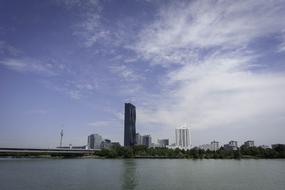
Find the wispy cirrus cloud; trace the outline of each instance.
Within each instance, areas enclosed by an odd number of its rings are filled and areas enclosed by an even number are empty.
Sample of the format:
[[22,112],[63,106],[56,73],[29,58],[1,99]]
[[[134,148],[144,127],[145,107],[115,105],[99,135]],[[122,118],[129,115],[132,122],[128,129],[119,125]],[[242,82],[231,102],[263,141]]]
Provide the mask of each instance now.
[[0,60],[0,64],[1,64],[9,69],[19,72],[23,73],[27,72],[28,73],[33,73],[40,74],[48,76],[53,76],[57,74],[56,69],[56,68],[53,64],[47,63],[42,63],[42,61],[29,58],[5,58],[7,59]]
[[95,9],[93,8],[99,6],[99,1],[97,0],[84,0],[86,1],[78,0],[56,0],[56,4],[57,2],[58,4],[66,7],[67,8],[80,8],[86,10],[90,10]]
[[[152,68],[154,64],[168,68],[166,74],[159,74],[160,82],[156,84],[160,89],[161,94],[148,94],[148,90],[140,87],[128,95],[142,94],[153,98],[147,99],[138,95],[135,99],[147,101],[146,106],[137,107],[140,117],[139,122],[145,124],[163,125],[172,128],[186,121],[193,124],[193,128],[203,128],[228,125],[235,126],[242,120],[259,122],[264,127],[258,117],[268,115],[268,119],[275,114],[277,118],[284,112],[282,102],[284,79],[282,72],[276,73],[266,70],[260,73],[255,71],[262,53],[251,47],[252,44],[265,38],[282,34],[285,27],[284,23],[277,22],[281,17],[285,17],[284,6],[281,1],[268,2],[264,1],[246,1],[242,2],[224,1],[193,1],[189,2],[180,1],[167,3],[161,6],[160,10],[153,21],[136,28],[137,33],[131,33],[130,37],[125,37],[129,30],[114,30],[121,32],[117,39],[113,36],[115,31],[101,24],[100,17],[96,14],[89,18],[91,22],[86,22],[83,28],[85,32],[89,47],[93,46],[100,39],[105,39],[109,47],[117,48],[119,43],[121,48],[133,51],[136,62],[140,60],[147,61]],[[138,81],[137,74],[123,63],[110,67],[111,71],[124,79],[132,81]],[[135,89],[129,83],[122,91]],[[282,53],[282,41],[275,45]],[[121,20],[120,26],[127,26]],[[126,27],[131,28],[135,26],[130,24]],[[110,39],[117,43],[109,43]],[[125,57],[119,56],[120,61]],[[177,67],[170,66],[177,63]],[[231,110],[234,106],[235,111]]]
[[281,42],[277,49],[277,52],[281,53],[285,52],[285,30],[283,30],[283,33],[280,38],[281,40]]
[[9,44],[8,44],[4,41],[0,41],[0,55],[3,55],[16,56],[20,55],[22,52],[13,46]]
[[[168,68],[166,75],[161,75],[163,94],[149,101],[150,105],[137,108],[140,116],[139,122],[143,125],[165,126],[163,127],[170,130],[184,122],[190,123],[191,127],[197,129],[228,127],[245,127],[249,130],[268,130],[268,126],[277,125],[273,121],[278,121],[279,128],[285,122],[283,115],[285,105],[281,99],[285,94],[285,82],[284,71],[270,71],[270,63],[261,61],[262,51],[251,47],[252,44],[281,34],[285,27],[283,23],[278,22],[279,18],[284,17],[284,11],[285,6],[281,1],[277,1],[269,3],[265,1],[260,2],[252,1],[239,2],[223,1],[192,1],[187,3],[183,2],[172,3],[162,8],[155,21],[139,33],[139,37],[134,49],[142,58],[149,61],[151,65],[158,65]],[[260,64],[267,65],[266,69],[259,69]],[[274,44],[276,48],[282,46],[281,42]],[[176,67],[168,67],[173,64],[178,64]]]
[[223,126],[235,126],[241,123],[249,121],[259,121],[262,116],[263,119],[267,118],[269,123],[274,117],[279,118],[283,114],[285,104],[282,103],[282,98],[285,94],[284,85],[285,87],[285,78],[283,73],[255,73],[248,70],[247,64],[251,62],[250,58],[245,59],[243,56],[237,55],[225,59],[224,55],[211,56],[211,59],[206,59],[205,62],[195,65],[187,65],[180,69],[169,73],[168,78],[170,82],[165,83],[167,89],[171,85],[178,86],[168,90],[168,93],[158,99],[154,99],[158,107],[154,111],[152,107],[140,110],[141,114],[145,121],[155,124],[163,123],[166,126],[176,126],[185,121],[191,124],[192,128],[205,128]]
[[97,80],[93,77],[91,77],[91,73],[88,72],[88,76],[83,77],[75,72],[70,70],[70,68],[66,64],[58,62],[57,60],[47,60],[41,59],[43,60],[28,58],[17,57],[15,58],[7,58],[0,61],[0,65],[1,65],[11,70],[21,73],[26,73],[39,76],[38,81],[48,88],[62,93],[70,97],[70,98],[78,100],[84,97],[86,97],[93,93],[98,87]]
[[71,77],[67,80],[63,80],[55,78],[54,80],[43,80],[40,82],[48,88],[58,92],[62,93],[75,100],[79,100],[83,98],[86,98],[93,94],[97,90],[98,86],[98,85],[96,80],[84,80],[81,78],[73,77]]
[[134,81],[143,80],[144,78],[141,74],[137,73],[132,69],[126,65],[122,65],[123,64],[119,65],[113,65],[109,67],[111,72],[117,75],[127,81]]
[[245,47],[258,38],[270,35],[275,35],[279,33],[285,28],[285,24],[277,21],[284,16],[284,6],[281,0],[268,3],[268,1],[245,1],[241,2],[225,1],[192,1],[190,2],[182,2],[173,3],[162,8],[158,15],[156,20],[139,34],[139,40],[135,47],[136,51],[145,58],[159,64],[176,63],[180,64],[189,63],[197,56],[197,51],[211,50],[211,48],[232,49],[239,47]]

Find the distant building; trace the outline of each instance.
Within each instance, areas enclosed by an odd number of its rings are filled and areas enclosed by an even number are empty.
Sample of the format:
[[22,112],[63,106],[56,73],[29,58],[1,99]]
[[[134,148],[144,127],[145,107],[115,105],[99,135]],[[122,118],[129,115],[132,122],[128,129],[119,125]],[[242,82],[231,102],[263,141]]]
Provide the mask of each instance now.
[[101,142],[101,147],[100,145],[101,149],[108,149],[121,147],[120,143],[118,142],[111,142],[111,140],[107,139],[105,139],[105,140]]
[[175,132],[176,146],[179,148],[186,149],[190,149],[191,145],[191,142],[190,129],[186,127],[188,126],[183,126],[179,128],[177,128],[176,127]]
[[136,110],[135,106],[130,103],[125,103],[125,111],[124,128],[124,146],[131,146],[135,145],[136,137]]
[[219,146],[219,142],[217,141],[212,141],[211,144],[204,144],[199,146],[198,148],[203,150],[208,151],[206,150],[214,151],[218,150],[220,147]]
[[89,149],[100,149],[101,147],[101,143],[103,140],[102,136],[98,134],[92,134],[88,136],[88,142],[87,144]]
[[261,145],[258,147],[265,149],[271,148],[267,145]]
[[136,144],[138,145],[142,145],[143,143],[142,136],[138,133],[136,133]]
[[237,148],[229,144],[226,144],[223,146],[224,150],[229,150],[227,151],[233,150],[237,150]]
[[118,142],[111,142],[112,146],[112,148],[116,148],[121,147],[120,143]]
[[165,147],[169,145],[169,139],[158,139],[158,146],[161,147]]
[[285,144],[273,144],[271,145],[273,150],[274,148],[275,150],[278,149],[282,150],[280,149],[285,150]]
[[224,147],[225,150],[237,150],[238,148],[238,142],[237,141],[233,141],[233,140],[228,143],[230,144],[225,144]]
[[198,147],[199,149],[207,151],[207,150],[211,150],[211,145],[209,144],[204,144],[202,145],[201,145]]
[[237,141],[233,141],[233,140],[229,142],[229,146],[230,145],[234,147],[238,147],[238,142]]
[[108,149],[112,148],[112,145],[111,140],[107,139],[106,139],[105,140],[101,142],[101,147],[100,145],[101,149]]
[[150,135],[146,135],[142,136],[142,141],[143,143],[142,144],[147,146],[150,147],[152,143],[152,139]]
[[244,146],[247,147],[254,147],[255,145],[254,146],[254,141],[253,140],[249,140],[245,142],[244,141]]
[[212,151],[217,151],[220,147],[219,146],[219,142],[214,140],[214,141],[211,142],[210,149]]

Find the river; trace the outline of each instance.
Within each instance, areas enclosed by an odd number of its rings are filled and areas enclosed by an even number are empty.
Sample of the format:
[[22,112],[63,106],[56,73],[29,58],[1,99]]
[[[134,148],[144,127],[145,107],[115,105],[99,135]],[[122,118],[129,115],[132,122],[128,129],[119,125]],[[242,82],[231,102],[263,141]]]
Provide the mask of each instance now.
[[0,159],[0,190],[118,190],[202,190],[281,190],[285,189],[285,160],[197,160],[175,159],[14,159]]

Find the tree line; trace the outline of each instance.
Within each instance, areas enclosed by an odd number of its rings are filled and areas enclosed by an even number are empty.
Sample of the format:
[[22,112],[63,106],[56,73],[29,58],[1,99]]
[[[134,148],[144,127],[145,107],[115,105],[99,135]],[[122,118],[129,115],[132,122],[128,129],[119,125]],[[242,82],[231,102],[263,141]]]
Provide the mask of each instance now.
[[153,148],[149,148],[144,145],[136,145],[132,147],[114,147],[110,149],[102,149],[94,154],[100,157],[111,158],[171,158],[206,159],[231,159],[254,158],[265,158],[269,159],[280,158],[285,158],[285,145],[280,145],[274,148],[250,147],[242,146],[236,150],[226,150],[222,147],[216,151],[205,150],[195,147],[189,150],[178,149],[178,148],[174,149],[157,147]]

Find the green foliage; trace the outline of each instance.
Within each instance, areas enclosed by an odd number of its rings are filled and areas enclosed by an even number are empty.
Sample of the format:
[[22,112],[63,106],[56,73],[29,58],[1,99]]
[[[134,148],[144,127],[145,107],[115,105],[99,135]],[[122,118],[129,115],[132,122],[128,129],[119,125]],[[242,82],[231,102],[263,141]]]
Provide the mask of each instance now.
[[241,159],[241,154],[239,149],[235,151],[234,152],[234,159]]
[[[211,151],[209,150],[205,151],[195,147],[190,150],[173,149],[157,147],[153,148],[149,148],[143,145],[136,145],[132,147],[114,147],[111,149],[104,149],[100,151],[96,151],[95,154],[100,157],[111,158],[177,158],[200,159],[231,159],[254,158],[265,158],[270,159],[281,158],[285,158],[285,145],[278,145],[273,148],[274,149],[268,148],[265,149],[261,147],[251,147],[241,146],[237,151],[231,150],[226,150],[222,148],[216,151]],[[81,154],[59,153],[39,153],[35,152],[25,153],[15,152],[15,153],[1,152],[0,157],[49,157],[68,158],[79,157],[87,155],[83,153]]]
[[271,148],[264,149],[260,147],[248,147],[242,146],[237,150],[225,150],[223,147],[216,151],[212,151],[208,150],[206,151],[195,147],[190,150],[173,149],[156,147],[154,148],[149,148],[143,145],[136,145],[132,147],[115,147],[111,149],[104,149],[95,153],[97,155],[101,157],[110,158],[178,158],[201,159],[230,159],[253,158],[285,158],[285,154],[284,147],[277,147],[274,149],[269,149]]

